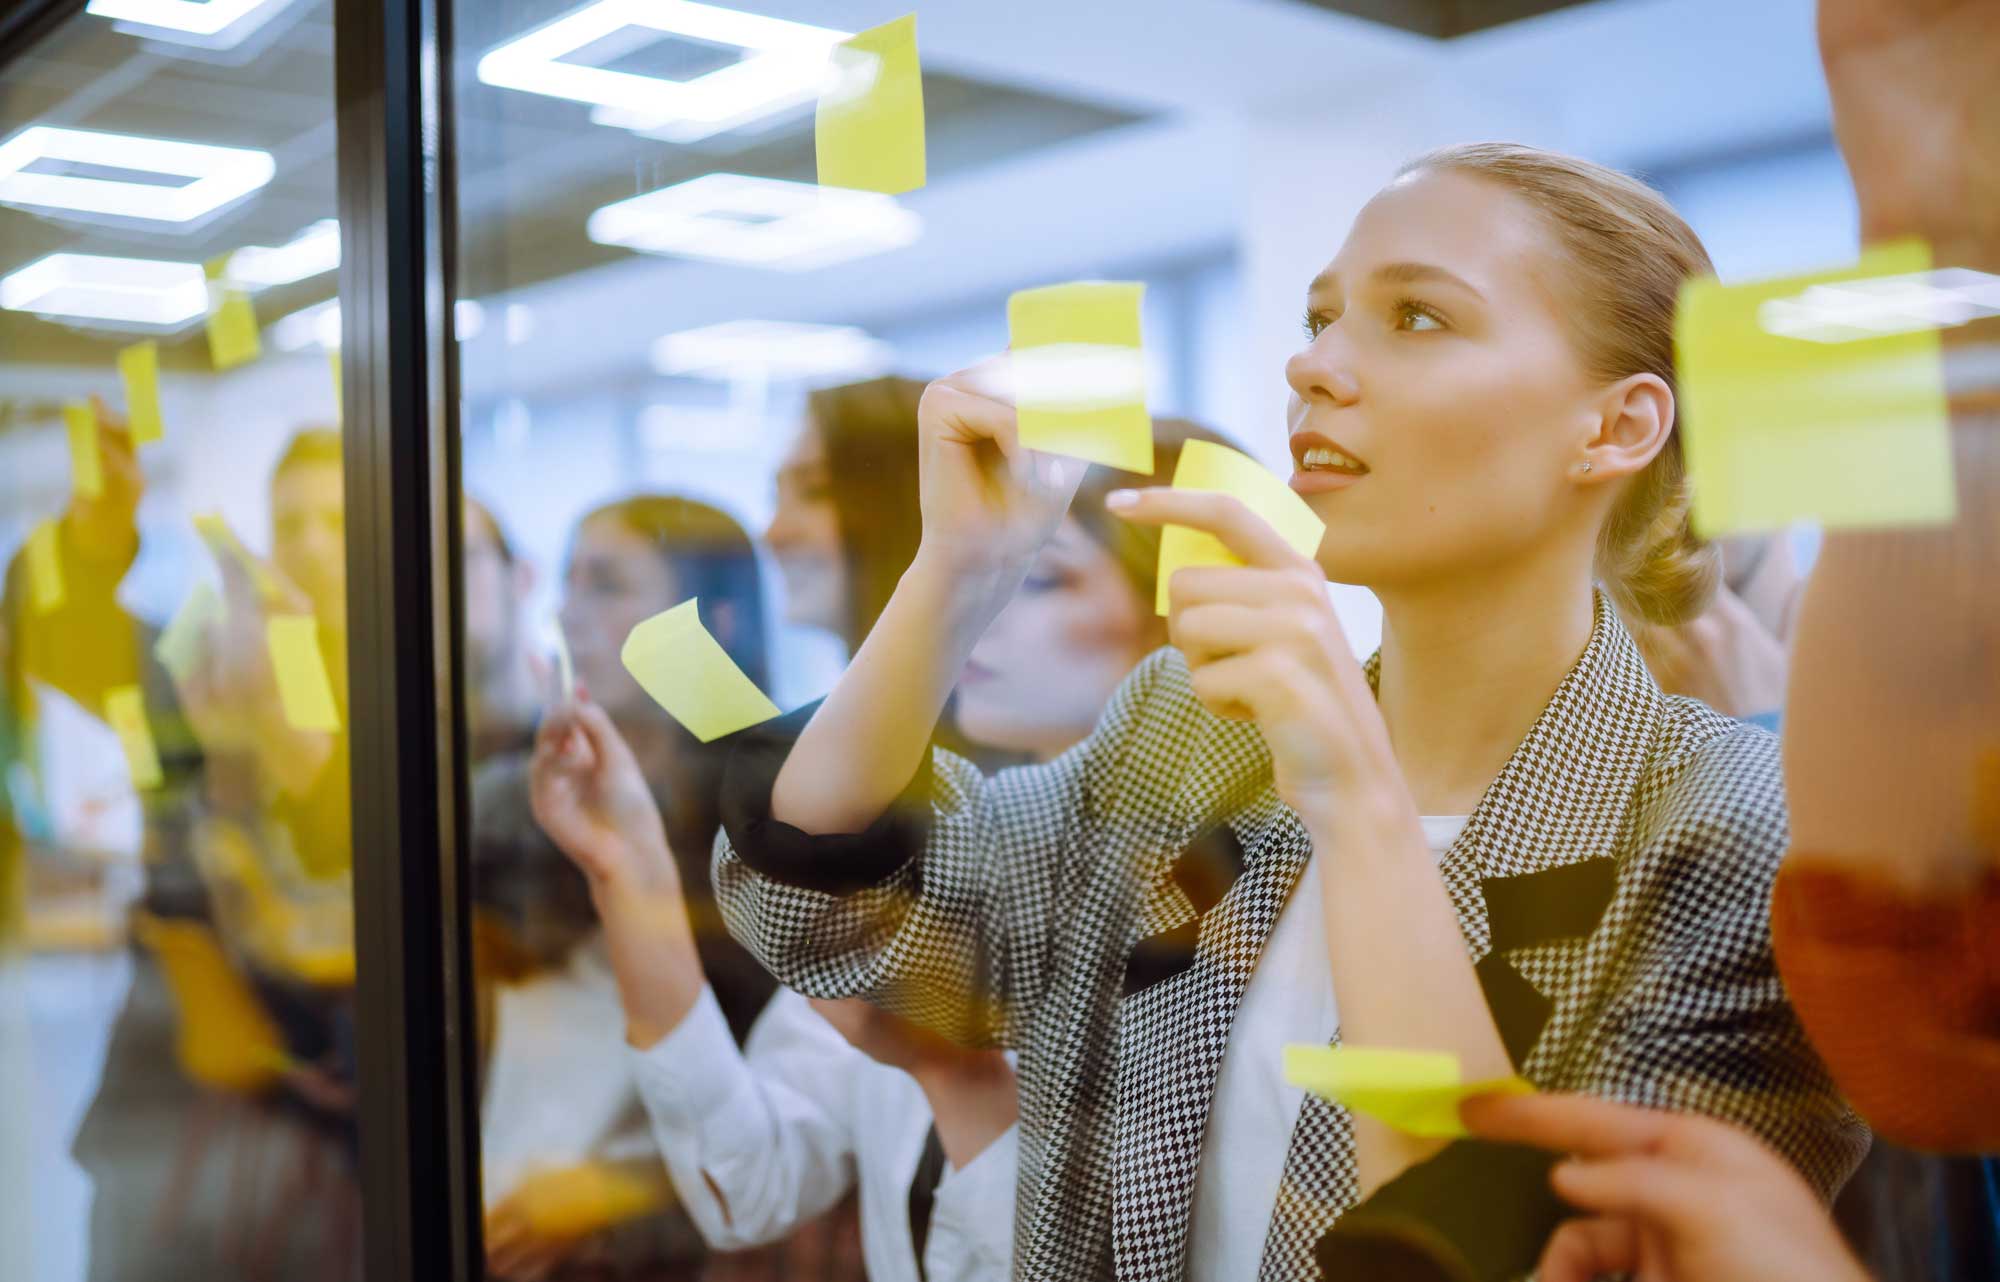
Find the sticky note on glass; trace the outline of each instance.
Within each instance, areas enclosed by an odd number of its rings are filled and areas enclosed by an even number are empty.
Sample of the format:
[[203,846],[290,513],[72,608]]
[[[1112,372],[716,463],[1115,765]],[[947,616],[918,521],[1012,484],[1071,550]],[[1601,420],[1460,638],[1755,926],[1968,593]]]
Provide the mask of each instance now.
[[155,340],[147,340],[121,349],[118,355],[118,364],[126,395],[128,425],[133,446],[160,440],[164,435],[158,385],[158,346]]
[[97,420],[94,408],[89,402],[69,402],[63,409],[72,463],[73,490],[78,498],[95,499],[102,496],[104,482]]
[[316,619],[308,615],[277,615],[267,619],[267,646],[286,722],[299,731],[336,733],[340,728],[338,712],[320,644]]
[[59,609],[65,600],[66,594],[60,559],[59,530],[55,520],[44,520],[36,525],[30,533],[26,548],[32,610],[38,615],[45,615]]
[[1852,268],[1729,287],[1707,277],[1684,285],[1676,317],[1677,362],[1681,394],[1683,447],[1692,484],[1694,525],[1703,536],[1775,529],[1805,518],[1836,527],[1897,526],[1949,522],[1956,514],[1950,442],[1938,336],[1934,329],[1876,334],[1850,325],[1813,323],[1852,315],[1837,306],[1841,284],[1929,270],[1929,248],[1921,241],[1903,241],[1870,249]]
[[1140,316],[1144,285],[1133,282],[1077,282],[1020,291],[1009,297],[1010,366],[1021,444],[1044,452],[1062,454],[1138,473],[1152,473],[1154,462],[1151,420],[1146,408],[1145,369]]
[[193,671],[203,637],[211,625],[222,618],[224,611],[221,599],[213,586],[205,582],[198,582],[176,611],[155,642],[154,653],[162,665],[178,682],[185,683]]
[[343,393],[341,355],[339,348],[330,348],[327,353],[328,357],[334,401],[336,422],[340,421],[343,415]]
[[225,371],[257,359],[261,353],[261,342],[254,308],[247,293],[227,287],[222,278],[228,258],[224,256],[205,264],[205,273],[208,278],[209,306],[206,328],[213,367],[218,371]]
[[927,176],[924,108],[914,13],[857,34],[834,48],[816,112],[817,179],[821,185],[878,192],[894,195],[924,187]]
[[1467,1134],[1457,1114],[1461,1100],[1477,1094],[1528,1094],[1536,1089],[1518,1075],[1466,1084],[1457,1057],[1448,1053],[1293,1044],[1284,1048],[1285,1080],[1359,1113],[1371,1116],[1411,1135],[1436,1138],[1459,1138]]
[[138,686],[128,685],[107,690],[104,699],[105,719],[119,740],[127,761],[133,786],[138,789],[158,788],[162,782],[162,773],[157,752],[146,714],[143,693]]
[[779,710],[757,686],[744,674],[700,621],[696,599],[690,599],[637,625],[628,636],[620,653],[623,664],[650,696],[701,741],[708,742],[777,716]]
[[219,513],[209,512],[193,515],[192,521],[197,531],[219,562],[233,562],[252,582],[261,598],[267,603],[276,604],[284,602],[288,595],[272,569],[247,549]]
[[[1314,555],[1324,533],[1324,523],[1289,485],[1243,453],[1209,442],[1190,439],[1181,449],[1172,486],[1179,489],[1231,494],[1270,524],[1291,547],[1305,557]],[[1168,614],[1171,575],[1181,568],[1212,565],[1230,566],[1243,564],[1216,536],[1186,527],[1171,525],[1162,528],[1155,606],[1160,615]]]

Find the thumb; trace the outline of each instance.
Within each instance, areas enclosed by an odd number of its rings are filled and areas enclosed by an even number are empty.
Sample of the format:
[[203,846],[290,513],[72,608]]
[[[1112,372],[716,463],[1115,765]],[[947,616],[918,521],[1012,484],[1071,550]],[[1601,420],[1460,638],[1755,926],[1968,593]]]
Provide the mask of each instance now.
[[613,769],[637,771],[638,767],[629,747],[608,714],[594,702],[580,701],[575,704],[575,725],[596,760]]

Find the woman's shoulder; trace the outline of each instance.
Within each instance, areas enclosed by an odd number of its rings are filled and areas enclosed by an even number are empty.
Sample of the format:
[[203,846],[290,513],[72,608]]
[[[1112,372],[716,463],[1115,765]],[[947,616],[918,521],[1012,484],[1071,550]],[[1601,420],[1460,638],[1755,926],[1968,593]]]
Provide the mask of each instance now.
[[1689,697],[1665,696],[1663,728],[1638,787],[1641,838],[1678,845],[1697,844],[1730,857],[1738,867],[1753,866],[1772,874],[1788,840],[1788,821],[1778,737],[1762,727],[1726,716]]

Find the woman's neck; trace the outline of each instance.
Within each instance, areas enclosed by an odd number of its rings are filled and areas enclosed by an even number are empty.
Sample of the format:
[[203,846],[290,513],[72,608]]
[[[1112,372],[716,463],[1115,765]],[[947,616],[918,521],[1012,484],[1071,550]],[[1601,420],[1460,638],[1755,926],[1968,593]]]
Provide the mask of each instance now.
[[1377,699],[1399,764],[1420,814],[1469,814],[1533,724],[1590,639],[1595,606],[1588,576],[1568,564],[1487,568],[1478,576],[1447,585],[1380,592],[1385,614]]

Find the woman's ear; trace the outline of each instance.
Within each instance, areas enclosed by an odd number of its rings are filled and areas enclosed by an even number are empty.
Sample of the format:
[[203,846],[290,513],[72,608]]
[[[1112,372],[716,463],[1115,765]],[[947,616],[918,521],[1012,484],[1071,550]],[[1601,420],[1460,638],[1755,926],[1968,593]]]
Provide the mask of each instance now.
[[1572,478],[1583,483],[1601,483],[1633,475],[1644,469],[1665,446],[1674,425],[1676,408],[1673,391],[1654,373],[1641,373],[1627,377],[1606,390],[1599,403],[1597,429],[1571,467]]

